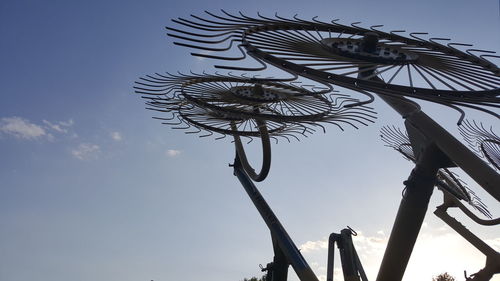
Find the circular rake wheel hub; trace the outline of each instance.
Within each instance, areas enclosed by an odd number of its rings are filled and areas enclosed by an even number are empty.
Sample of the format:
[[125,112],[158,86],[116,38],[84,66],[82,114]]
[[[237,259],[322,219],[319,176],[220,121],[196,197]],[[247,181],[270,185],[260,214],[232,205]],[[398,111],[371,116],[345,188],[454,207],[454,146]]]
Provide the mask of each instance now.
[[297,92],[291,91],[285,89],[281,89],[274,87],[264,87],[258,83],[253,86],[239,86],[231,88],[229,91],[237,97],[252,102],[263,103],[283,101],[297,95]]
[[379,43],[371,53],[363,49],[363,40],[357,39],[331,38],[327,38],[319,41],[326,46],[328,51],[332,52],[336,55],[369,62],[384,64],[398,64],[413,63],[417,61],[418,55],[414,53],[407,51],[397,47]]
[[321,95],[314,95],[314,93],[299,87],[277,83],[268,82],[262,83],[256,83],[250,80],[246,79],[214,77],[192,80],[182,84],[182,94],[186,99],[200,107],[206,108],[212,111],[242,118],[252,118],[264,120],[272,120],[278,122],[288,122],[321,121],[335,113],[335,109],[331,102]]

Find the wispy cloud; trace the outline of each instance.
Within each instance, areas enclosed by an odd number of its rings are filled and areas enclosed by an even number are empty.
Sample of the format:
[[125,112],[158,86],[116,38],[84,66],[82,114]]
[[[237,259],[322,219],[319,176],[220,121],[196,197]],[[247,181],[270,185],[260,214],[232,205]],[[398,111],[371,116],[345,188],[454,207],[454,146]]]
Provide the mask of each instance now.
[[110,135],[113,140],[117,141],[121,141],[123,138],[120,132],[114,131],[115,132],[111,132]]
[[316,251],[322,249],[327,249],[328,247],[328,240],[318,240],[316,241],[308,241],[301,245],[300,245],[299,249],[300,247],[301,252],[306,253]]
[[182,152],[179,150],[170,149],[165,152],[166,156],[171,157],[175,157],[181,154]]
[[46,128],[53,130],[60,133],[64,133],[64,134],[68,133],[68,130],[74,123],[72,119],[71,119],[67,121],[61,121],[54,123],[51,122],[46,120],[43,120],[43,122],[46,126]]
[[0,119],[0,133],[13,136],[20,139],[31,140],[44,138],[53,141],[55,138],[53,133],[60,134],[67,134],[70,127],[73,126],[74,122],[72,119],[65,121],[51,122],[47,120],[43,120],[41,124],[37,124],[26,119],[21,117],[13,116],[15,117],[5,117]]
[[75,149],[71,150],[71,154],[76,158],[81,160],[85,160],[96,159],[100,153],[100,146],[95,144],[83,143],[76,147]]
[[23,118],[17,117],[6,117],[1,119],[0,120],[0,132],[6,134],[11,135],[17,138],[30,140],[40,138],[48,135],[45,129],[40,126],[30,122],[30,121]]

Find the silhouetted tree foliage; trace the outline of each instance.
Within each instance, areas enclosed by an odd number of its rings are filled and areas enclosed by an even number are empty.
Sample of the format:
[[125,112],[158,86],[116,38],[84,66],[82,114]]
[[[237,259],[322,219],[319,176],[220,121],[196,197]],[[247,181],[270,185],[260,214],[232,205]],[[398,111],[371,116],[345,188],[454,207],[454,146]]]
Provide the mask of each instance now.
[[248,278],[244,278],[243,281],[266,281],[265,275],[260,278],[254,277],[253,277],[249,279]]
[[441,274],[434,278],[433,277],[433,281],[455,281],[455,278],[450,275],[446,272],[442,274]]

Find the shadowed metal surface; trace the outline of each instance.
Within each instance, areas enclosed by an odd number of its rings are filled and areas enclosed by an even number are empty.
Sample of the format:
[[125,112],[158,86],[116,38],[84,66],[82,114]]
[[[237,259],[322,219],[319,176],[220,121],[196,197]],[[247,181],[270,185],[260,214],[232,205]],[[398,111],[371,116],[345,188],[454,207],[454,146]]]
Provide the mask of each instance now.
[[357,128],[361,125],[367,125],[375,121],[375,113],[369,107],[361,106],[350,108],[344,106],[349,103],[357,102],[357,100],[335,92],[329,87],[309,86],[296,82],[287,83],[270,81],[263,79],[214,75],[187,75],[155,74],[140,78],[135,87],[136,93],[141,94],[146,101],[148,109],[171,114],[167,117],[157,118],[168,122],[163,122],[176,128],[195,129],[186,133],[194,133],[200,131],[215,132],[223,136],[232,135],[257,138],[260,134],[255,120],[265,121],[270,136],[278,142],[278,138],[295,139],[312,133],[318,129],[327,131],[323,124],[332,124],[342,130],[347,126]]
[[[448,192],[458,200],[462,200],[466,202],[475,209],[490,219],[492,214],[488,211],[487,207],[475,193],[467,185],[463,180],[461,180],[457,174],[446,168],[443,168],[438,171],[436,186],[441,190]],[[399,152],[405,159],[414,163],[416,162],[416,160],[407,132],[394,126],[383,126],[380,132],[380,136],[385,145]]]
[[[277,15],[273,18],[260,16],[252,18],[242,14],[234,15],[222,11],[222,16],[207,12],[204,17],[192,15],[191,19],[178,18],[173,20],[182,29],[167,27],[170,35],[178,40],[175,44],[204,51],[223,52],[236,48],[241,52],[241,56],[233,57],[223,54],[215,56],[202,53],[192,53],[193,55],[222,60],[235,61],[245,59],[248,54],[260,63],[260,67],[246,68],[239,66],[217,65],[218,68],[249,71],[258,71],[266,68],[264,61],[277,67],[308,78],[320,80],[360,91],[371,91],[386,95],[411,97],[430,101],[448,106],[464,114],[460,107],[473,108],[500,117],[497,113],[484,107],[498,108],[500,101],[500,69],[486,58],[498,58],[494,52],[470,48],[464,51],[457,48],[473,45],[452,42],[446,38],[421,38],[428,33],[416,32],[410,34],[410,38],[399,35],[403,30],[395,30],[387,33],[377,29],[380,25],[364,28],[354,23],[350,26],[339,24],[335,20],[330,23],[321,22],[314,19],[310,21],[297,18],[287,19]],[[371,52],[367,52],[362,48],[364,36],[370,33],[378,37],[378,45]],[[367,71],[372,71],[372,76],[382,77],[382,81],[361,80],[357,78],[359,74]],[[445,45],[438,42],[450,42]]]

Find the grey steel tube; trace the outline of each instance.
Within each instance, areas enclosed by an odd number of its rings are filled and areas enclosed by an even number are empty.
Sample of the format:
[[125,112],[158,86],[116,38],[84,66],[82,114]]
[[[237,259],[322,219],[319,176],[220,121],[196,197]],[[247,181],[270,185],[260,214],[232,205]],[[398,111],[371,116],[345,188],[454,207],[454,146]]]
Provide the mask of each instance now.
[[249,177],[243,170],[238,154],[236,154],[236,158],[234,164],[234,175],[238,178],[263,219],[270,230],[273,237],[277,242],[281,250],[286,257],[288,261],[292,266],[297,275],[301,281],[319,281],[310,267],[307,263],[294,243],[272,210]]

